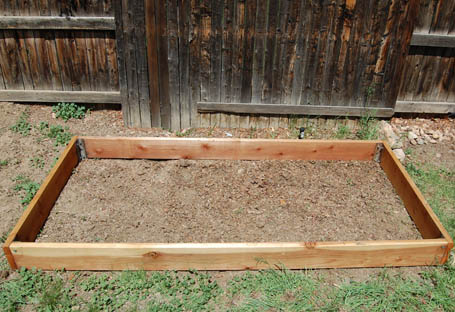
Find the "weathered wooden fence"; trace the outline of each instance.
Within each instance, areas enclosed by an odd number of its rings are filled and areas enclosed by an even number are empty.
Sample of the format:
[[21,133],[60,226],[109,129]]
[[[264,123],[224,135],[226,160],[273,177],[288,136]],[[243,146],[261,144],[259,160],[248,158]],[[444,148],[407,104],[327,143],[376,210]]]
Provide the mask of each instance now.
[[111,0],[94,1],[20,0],[1,0],[0,5],[0,100],[21,101],[45,101],[50,102],[66,100],[80,102],[119,102],[119,90],[114,14]]
[[455,0],[421,0],[420,12],[413,35],[411,48],[407,57],[402,75],[400,90],[396,108],[396,112],[414,112],[443,113],[455,111]]
[[[134,0],[118,2],[117,16],[119,45],[127,48],[119,50],[124,84],[123,101],[128,123],[179,128],[200,124],[210,125],[207,114],[198,115],[196,111],[273,114],[332,114],[334,105],[338,114],[358,114],[363,107],[374,108],[379,116],[391,116],[398,92],[400,74],[406,55],[418,6],[418,0],[340,0],[336,1],[284,0],[271,1],[241,0],[226,1],[216,0]],[[150,84],[143,82],[148,63]],[[235,105],[231,103],[241,103],[249,105]],[[150,48],[145,54],[145,46]]]
[[440,0],[119,0],[2,0],[0,4],[0,101],[63,102],[121,103],[126,125],[140,127],[158,126],[175,129],[193,126],[278,126],[285,115],[360,115],[372,108],[378,116],[390,116],[395,112],[432,112],[441,113],[455,110],[455,1]]

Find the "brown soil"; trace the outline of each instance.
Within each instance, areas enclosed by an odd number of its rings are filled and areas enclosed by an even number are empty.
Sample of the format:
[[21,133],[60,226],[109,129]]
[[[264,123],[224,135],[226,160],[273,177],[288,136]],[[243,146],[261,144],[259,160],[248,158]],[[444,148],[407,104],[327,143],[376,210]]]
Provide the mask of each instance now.
[[191,160],[154,161],[148,160],[85,160],[79,165],[62,193],[41,233],[39,241],[78,242],[154,242],[161,243],[184,242],[237,242],[371,240],[417,239],[421,237],[393,188],[378,164],[374,162],[298,161],[213,161]]

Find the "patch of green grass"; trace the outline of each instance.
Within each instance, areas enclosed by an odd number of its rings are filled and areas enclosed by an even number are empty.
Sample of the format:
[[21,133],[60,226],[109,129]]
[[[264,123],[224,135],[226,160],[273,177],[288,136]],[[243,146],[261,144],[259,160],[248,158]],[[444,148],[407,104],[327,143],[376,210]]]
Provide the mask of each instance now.
[[11,126],[10,129],[12,131],[20,134],[24,136],[29,136],[32,128],[32,125],[28,122],[29,116],[27,113],[23,112],[19,118],[14,125]]
[[292,272],[283,268],[276,270],[272,269],[261,271],[255,274],[248,272],[231,280],[228,287],[228,295],[231,301],[236,302],[231,311],[311,311],[320,310],[324,302],[320,282],[310,277],[304,272]]
[[[455,307],[455,299],[454,295],[455,287],[453,281],[453,268],[446,267],[441,270],[437,269],[423,274],[421,280],[399,276],[390,276],[386,270],[377,277],[365,282],[354,282],[347,284],[341,285],[334,295],[333,299],[326,308],[327,310],[342,311],[439,311],[454,311]],[[438,287],[436,283],[442,282],[444,286]],[[447,282],[452,282],[452,284],[447,284]]]
[[5,159],[6,160],[0,160],[0,168],[8,165],[9,164],[9,160]]
[[375,140],[379,138],[379,124],[378,120],[374,117],[374,113],[367,112],[367,113],[360,118],[358,122],[359,128],[356,134],[359,139],[364,140]]
[[46,134],[46,136],[52,139],[55,139],[54,144],[56,146],[60,146],[58,145],[64,146],[68,144],[71,139],[73,135],[69,132],[69,127],[63,127],[60,125],[51,125],[48,130]]
[[65,122],[71,119],[83,119],[89,111],[83,106],[79,106],[74,103],[71,103],[61,102],[52,108],[53,113],[55,113],[56,118],[60,118],[64,120]]
[[21,204],[25,206],[26,205],[28,205],[35,195],[38,190],[39,190],[40,184],[31,180],[28,178],[21,175],[18,175],[14,180],[16,183],[14,190],[20,193],[21,199]]

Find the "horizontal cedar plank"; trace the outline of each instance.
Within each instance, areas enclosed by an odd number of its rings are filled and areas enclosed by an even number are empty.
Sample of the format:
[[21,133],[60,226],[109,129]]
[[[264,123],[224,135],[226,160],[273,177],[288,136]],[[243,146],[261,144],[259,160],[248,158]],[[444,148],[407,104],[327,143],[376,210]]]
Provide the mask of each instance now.
[[449,242],[450,248],[453,248],[453,243],[448,233],[443,226],[426,201],[409,175],[396,157],[387,143],[384,143],[384,149],[381,156],[381,166],[398,194],[401,198],[409,214],[415,223],[423,238],[428,239],[433,239],[443,237]]
[[46,270],[64,269],[69,270],[186,270],[190,269],[205,270],[249,270],[265,269],[275,265],[283,265],[289,269],[316,268],[373,267],[426,265],[435,265],[443,262],[448,242],[439,238],[438,240],[404,241],[378,241],[318,243],[314,242],[304,243],[238,243],[204,244],[140,244],[116,243],[112,244],[62,243],[30,243],[14,242],[11,246],[11,250],[18,267],[35,268]]
[[376,145],[381,141],[354,141],[296,140],[238,139],[183,138],[124,138],[82,137],[88,158],[119,158],[132,159],[136,158],[155,159],[214,159],[237,160],[264,160],[268,159],[287,160],[372,160],[375,153]]
[[395,112],[398,113],[426,113],[441,114],[445,114],[455,112],[455,103],[439,102],[410,101],[396,101]]
[[288,115],[310,115],[343,116],[363,116],[368,112],[373,113],[377,117],[391,117],[394,112],[391,108],[354,107],[344,106],[326,106],[304,105],[265,104],[258,104],[254,103],[250,104],[244,103],[230,103],[208,102],[198,102],[198,112],[219,112],[236,113],[259,114]]
[[120,104],[121,102],[120,92],[96,91],[61,91],[39,90],[0,90],[0,101],[21,102],[69,102],[92,103],[103,103]]
[[76,145],[77,137],[73,137],[69,144],[63,152],[56,164],[42,184],[40,188],[22,215],[18,222],[9,235],[3,247],[7,256],[9,252],[8,249],[10,244],[15,240],[26,242],[33,242],[49,214],[55,202],[66,183],[72,173],[73,168],[78,164],[78,157],[76,149]]
[[115,30],[115,19],[112,17],[74,17],[44,16],[0,16],[0,29],[14,29],[18,30],[31,29],[35,30],[39,29],[48,30]]
[[413,35],[411,41],[411,45],[414,46],[427,46],[436,47],[455,48],[455,35],[449,35],[431,34],[417,33],[413,33]]

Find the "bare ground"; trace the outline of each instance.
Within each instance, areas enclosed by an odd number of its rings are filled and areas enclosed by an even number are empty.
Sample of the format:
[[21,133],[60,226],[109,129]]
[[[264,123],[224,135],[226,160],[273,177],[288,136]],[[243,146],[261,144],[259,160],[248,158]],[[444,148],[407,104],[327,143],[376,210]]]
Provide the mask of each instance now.
[[85,160],[76,169],[61,195],[40,235],[39,241],[78,242],[154,242],[158,243],[193,242],[239,242],[373,240],[416,239],[421,238],[398,196],[378,164],[374,162],[318,161],[224,161],[190,160],[154,161],[146,160]]

